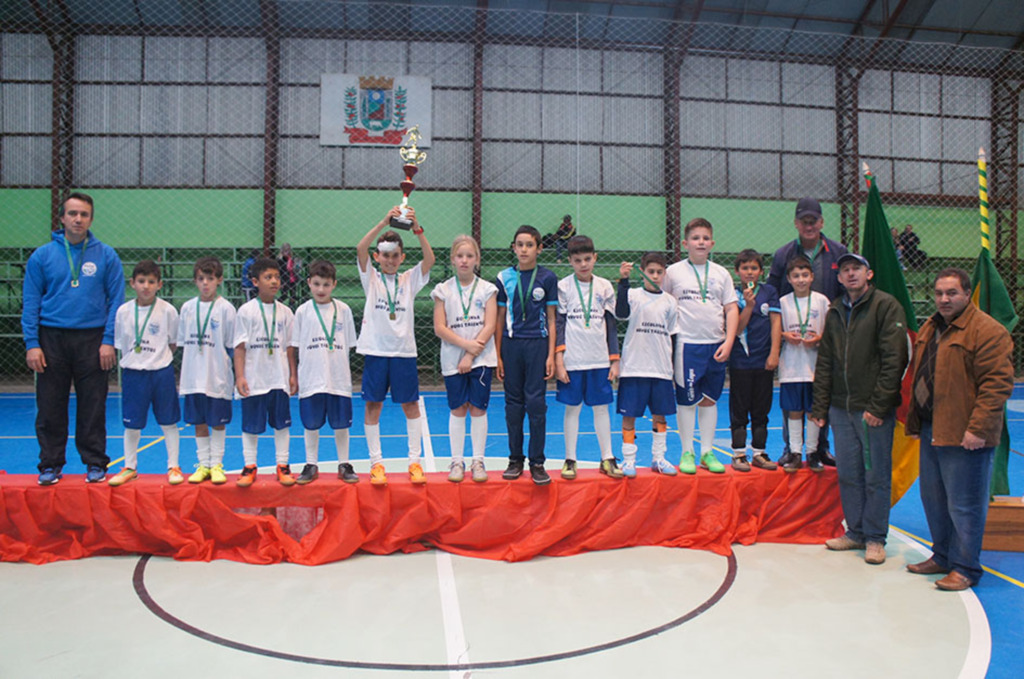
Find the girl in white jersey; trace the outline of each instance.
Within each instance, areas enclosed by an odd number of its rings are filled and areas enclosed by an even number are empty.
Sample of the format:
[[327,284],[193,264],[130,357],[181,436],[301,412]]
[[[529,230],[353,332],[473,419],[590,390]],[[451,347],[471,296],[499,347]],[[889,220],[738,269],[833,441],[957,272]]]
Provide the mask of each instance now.
[[490,396],[492,373],[498,362],[493,338],[497,315],[497,286],[476,276],[481,257],[478,242],[468,235],[458,235],[454,240],[451,253],[455,276],[435,286],[431,296],[434,300],[434,330],[441,341],[441,366],[450,408],[449,435],[452,457],[448,480],[457,483],[463,480],[465,471],[464,450],[467,410],[471,417],[471,438],[473,453],[471,471],[473,482],[485,482],[488,478],[484,463],[484,451],[487,435],[486,411]]

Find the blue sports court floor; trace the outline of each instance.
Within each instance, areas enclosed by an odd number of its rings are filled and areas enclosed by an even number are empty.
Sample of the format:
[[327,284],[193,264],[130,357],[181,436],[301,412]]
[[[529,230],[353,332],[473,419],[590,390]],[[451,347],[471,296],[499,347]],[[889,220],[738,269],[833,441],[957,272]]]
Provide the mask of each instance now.
[[[1024,676],[1024,553],[984,552],[987,575],[972,591],[960,594],[938,593],[926,578],[905,573],[904,564],[923,558],[928,532],[915,485],[892,511],[887,564],[869,568],[856,553],[830,553],[818,546],[760,545],[736,548],[732,559],[694,550],[636,548],[511,564],[431,552],[381,557],[368,554],[314,568],[293,565],[251,566],[230,562],[195,563],[133,556],[97,558],[39,566],[0,563],[0,677],[79,676],[88,677],[197,675],[395,677],[399,676],[502,677],[662,677],[681,670],[693,676],[945,676],[1010,678]],[[34,395],[0,394],[0,468],[9,473],[35,473]],[[447,408],[443,393],[423,393],[429,436],[424,444],[426,469],[447,470]],[[387,406],[380,427],[390,472],[405,470],[405,430],[400,408]],[[502,394],[496,391],[491,401],[488,469],[500,472],[507,454]],[[143,435],[139,471],[164,474],[166,462],[159,428],[151,421]],[[562,408],[549,393],[548,438],[549,467],[555,474],[562,461]],[[356,397],[351,454],[358,472],[367,473],[361,401]],[[582,464],[596,464],[599,457],[589,413],[584,408],[578,454]],[[117,460],[121,451],[120,396],[112,393],[108,408],[109,453]],[[1012,446],[1024,440],[1024,385],[1009,404]],[[227,469],[242,466],[238,412],[228,431]],[[724,396],[715,440],[723,463],[728,461],[729,437]],[[1010,490],[1024,494],[1024,455],[1011,452]],[[292,465],[304,463],[303,438],[295,403],[291,451]],[[190,427],[182,428],[181,463],[187,474],[196,457]],[[772,412],[768,451],[777,458],[781,444],[780,412]],[[71,444],[64,475],[85,473]],[[261,437],[260,464],[273,463],[272,439]],[[649,427],[638,425],[641,465],[650,443]],[[321,438],[321,461],[334,461],[333,437]],[[616,450],[619,421],[612,417]]]

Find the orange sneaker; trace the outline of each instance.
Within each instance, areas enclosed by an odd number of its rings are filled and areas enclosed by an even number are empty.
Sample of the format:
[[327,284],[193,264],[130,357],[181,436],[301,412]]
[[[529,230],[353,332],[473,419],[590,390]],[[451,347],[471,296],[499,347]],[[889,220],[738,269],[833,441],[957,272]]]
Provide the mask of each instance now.
[[108,484],[115,487],[119,486],[137,477],[137,472],[133,469],[125,467],[119,472],[108,480]]
[[257,468],[254,464],[249,466],[245,466],[236,482],[237,487],[250,487],[254,482],[257,475]]
[[420,463],[411,463],[408,468],[410,480],[413,484],[425,484],[427,481]]
[[180,468],[181,467],[173,467],[168,469],[168,480],[169,484],[173,485],[177,485],[182,483],[185,481],[185,477]]
[[380,485],[382,486],[387,484],[387,480],[384,465],[381,463],[377,463],[372,466],[370,476],[370,483],[373,485]]
[[292,475],[290,465],[285,464],[276,466],[276,473],[277,479],[282,486],[291,486],[295,485],[296,481]]

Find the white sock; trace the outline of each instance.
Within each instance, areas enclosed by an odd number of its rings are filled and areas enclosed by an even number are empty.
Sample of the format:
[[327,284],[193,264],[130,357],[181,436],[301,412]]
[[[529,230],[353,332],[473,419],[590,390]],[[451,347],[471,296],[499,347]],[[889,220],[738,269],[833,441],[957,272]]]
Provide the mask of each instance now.
[[170,424],[168,425],[160,425],[165,437],[165,443],[168,455],[168,469],[176,467],[179,467],[180,435],[178,428],[176,424]]
[[281,465],[289,464],[289,453],[290,433],[288,428],[283,429],[274,430],[274,439],[276,464]]
[[653,431],[652,436],[652,460],[664,460],[667,449],[667,431]]
[[637,447],[635,443],[627,443],[623,440],[622,448],[621,450],[624,462],[631,462],[635,463],[636,457]]
[[820,428],[809,417],[806,422],[806,447],[808,455],[817,452]]
[[259,435],[243,432],[242,436],[243,446],[243,454],[245,466],[256,466],[257,462],[258,436]]
[[698,409],[696,405],[690,406],[685,406],[677,405],[677,423],[683,452],[694,452],[694,437],[696,412]]
[[381,450],[380,433],[379,424],[364,424],[364,428],[369,455],[371,465],[381,463],[383,458]]
[[565,405],[563,425],[564,435],[565,460],[577,460],[576,450],[579,428],[579,415],[583,405]]
[[462,462],[464,458],[464,449],[466,429],[466,415],[458,416],[450,412],[449,421],[449,438],[451,451],[451,455],[453,462]]
[[210,436],[210,466],[212,467],[223,463],[226,445],[226,429],[211,429]]
[[406,420],[408,451],[409,449],[409,464],[418,462],[421,456],[422,417],[418,417]]
[[211,440],[210,436],[197,436],[195,437],[197,449],[197,458],[198,464],[202,467],[211,467]]
[[125,429],[124,442],[123,441],[124,449],[125,467],[135,470],[137,470],[137,454],[142,431],[138,429]]
[[699,427],[701,443],[701,455],[713,452],[714,442],[717,420],[717,403],[712,405],[697,408],[697,418]]
[[765,450],[761,449],[753,449],[752,452],[754,457],[756,457],[759,455],[765,455]]
[[488,423],[486,414],[479,416],[471,416],[471,439],[473,455],[474,459],[483,460],[488,432]]
[[736,449],[734,448],[732,452],[732,457],[735,458],[747,456],[747,452],[746,448]]
[[610,415],[608,405],[599,405],[593,407],[593,414],[595,430],[598,440],[602,460],[611,459],[614,457],[612,449]]
[[793,454],[802,455],[803,443],[803,423],[802,419],[788,419],[787,423],[789,431],[790,445],[790,450]]
[[304,432],[305,452],[306,464],[318,465],[318,451],[320,434],[319,430],[307,429]]
[[345,463],[349,461],[349,428],[339,429],[334,431],[334,436],[337,453],[338,463]]

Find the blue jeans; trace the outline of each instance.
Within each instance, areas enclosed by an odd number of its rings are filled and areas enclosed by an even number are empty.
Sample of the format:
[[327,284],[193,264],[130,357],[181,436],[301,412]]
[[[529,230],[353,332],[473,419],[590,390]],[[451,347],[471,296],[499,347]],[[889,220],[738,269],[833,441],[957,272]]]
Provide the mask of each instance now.
[[989,486],[995,449],[991,447],[970,451],[958,446],[936,446],[931,443],[932,422],[922,422],[920,441],[920,488],[922,503],[933,541],[933,558],[940,566],[958,571],[973,582],[977,582],[984,572],[979,561],[989,502]]
[[[830,419],[835,445],[835,453],[842,507],[847,526],[847,536],[860,543],[873,542],[885,544],[887,535],[891,500],[892,447],[895,418],[891,411],[879,427],[865,427],[862,411],[849,411],[836,407],[830,407]],[[865,467],[865,444],[870,456],[870,471]]]

